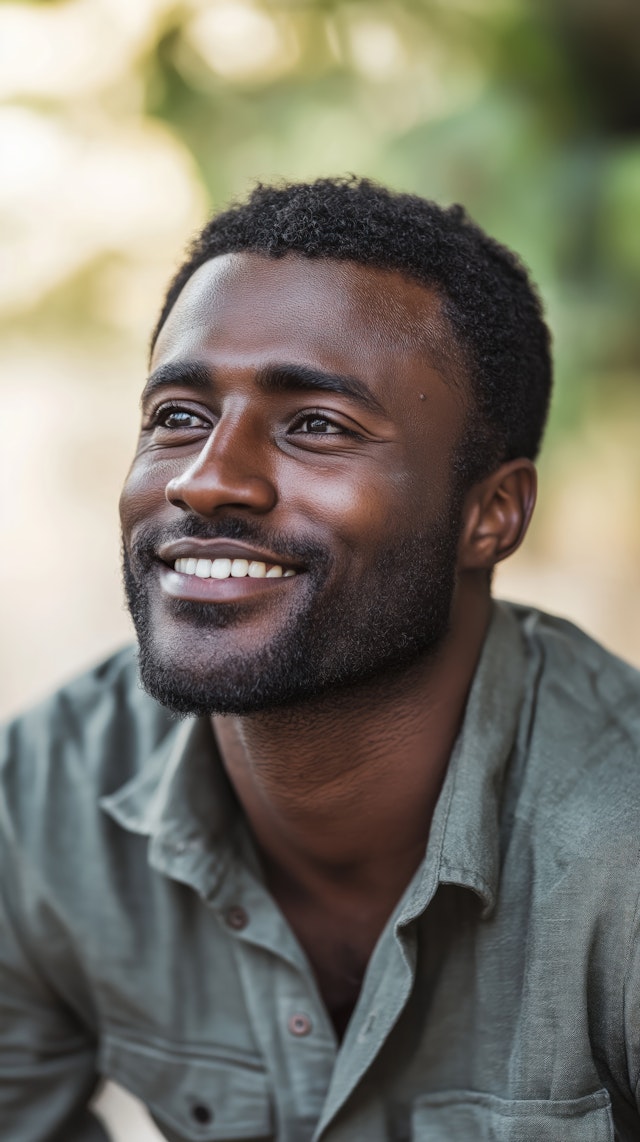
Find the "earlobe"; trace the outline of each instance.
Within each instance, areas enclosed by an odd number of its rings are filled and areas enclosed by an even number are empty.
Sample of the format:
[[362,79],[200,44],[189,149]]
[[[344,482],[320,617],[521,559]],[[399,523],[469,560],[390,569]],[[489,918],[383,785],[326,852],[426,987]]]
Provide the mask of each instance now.
[[515,552],[525,536],[535,504],[537,487],[537,475],[534,463],[524,457],[506,463],[472,488],[466,498],[459,556],[459,570],[491,570],[495,564]]

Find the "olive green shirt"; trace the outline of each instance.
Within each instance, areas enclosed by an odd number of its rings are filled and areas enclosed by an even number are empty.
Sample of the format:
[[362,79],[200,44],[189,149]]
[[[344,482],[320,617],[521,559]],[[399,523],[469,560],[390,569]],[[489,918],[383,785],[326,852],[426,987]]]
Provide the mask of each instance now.
[[9,727],[4,741],[0,793],[0,1137],[3,1142],[105,1142],[105,1130],[86,1107],[101,1076],[112,1078],[143,1100],[163,1134],[174,1142],[272,1138],[282,1142],[601,1142],[640,1139],[640,943],[637,938],[640,848],[640,676],[569,624],[529,610],[498,603],[433,820],[423,861],[378,941],[345,1039],[339,1044],[305,956],[264,885],[245,822],[221,767],[207,720],[177,721],[139,689],[134,652],[123,651]]

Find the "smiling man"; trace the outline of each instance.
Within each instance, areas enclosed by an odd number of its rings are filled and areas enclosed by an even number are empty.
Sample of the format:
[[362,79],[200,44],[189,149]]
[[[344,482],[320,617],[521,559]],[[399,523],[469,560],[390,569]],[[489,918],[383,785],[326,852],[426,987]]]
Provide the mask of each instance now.
[[519,261],[470,222],[462,212],[351,179],[264,189],[207,224],[169,290],[154,336],[139,442],[121,500],[125,586],[139,641],[7,729],[0,815],[3,914],[0,933],[0,1134],[8,1142],[99,1142],[106,1133],[87,1105],[100,1076],[115,1079],[144,1101],[169,1140],[276,1139],[280,1142],[613,1142],[639,1138],[640,978],[637,925],[640,713],[638,675],[566,622],[491,599],[491,570],[519,546],[535,501],[535,467],[550,391],[549,341],[538,298]]

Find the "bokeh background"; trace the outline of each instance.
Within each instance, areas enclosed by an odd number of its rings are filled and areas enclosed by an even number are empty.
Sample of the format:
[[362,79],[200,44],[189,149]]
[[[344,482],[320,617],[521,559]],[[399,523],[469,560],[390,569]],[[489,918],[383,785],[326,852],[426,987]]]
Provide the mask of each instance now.
[[[256,179],[303,178],[354,171],[445,202],[462,201],[485,228],[520,252],[540,286],[554,335],[557,379],[535,520],[526,548],[498,572],[498,592],[570,616],[620,653],[640,664],[640,8],[634,0],[224,0],[53,0],[0,3],[0,342],[2,513],[0,712],[9,715],[131,636],[119,586],[117,496],[133,448],[148,337],[166,283],[186,243],[210,211],[245,193]],[[128,1117],[131,1108],[115,1094],[107,1107],[128,1142],[145,1142],[153,1133]]]

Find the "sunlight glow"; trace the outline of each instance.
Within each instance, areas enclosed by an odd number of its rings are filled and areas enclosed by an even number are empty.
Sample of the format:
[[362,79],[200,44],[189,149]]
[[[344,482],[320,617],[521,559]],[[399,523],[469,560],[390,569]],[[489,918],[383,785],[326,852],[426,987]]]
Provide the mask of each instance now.
[[158,17],[172,4],[170,0],[69,0],[65,3],[32,6],[16,3],[6,3],[0,6],[0,98],[37,97],[69,98],[97,91],[127,72],[136,54],[150,42]]
[[406,63],[406,55],[398,33],[390,24],[377,20],[365,19],[353,23],[350,29],[350,48],[354,63],[360,72],[374,79],[387,79],[397,74]]
[[191,20],[186,29],[187,39],[213,71],[227,79],[246,79],[255,76],[272,76],[293,66],[297,58],[297,46],[281,22],[277,22],[270,14],[245,0],[220,0],[220,2],[206,7]]
[[188,153],[166,130],[148,124],[84,134],[71,128],[69,123],[26,108],[7,106],[0,109],[0,166],[4,173],[0,185],[0,220],[5,236],[5,256],[12,272],[0,281],[0,309],[12,314],[26,308],[99,254],[121,252],[127,259],[143,258],[159,248],[170,255],[199,216],[203,206]]

